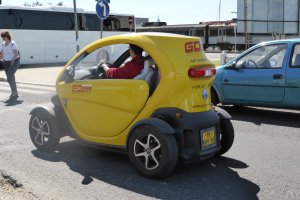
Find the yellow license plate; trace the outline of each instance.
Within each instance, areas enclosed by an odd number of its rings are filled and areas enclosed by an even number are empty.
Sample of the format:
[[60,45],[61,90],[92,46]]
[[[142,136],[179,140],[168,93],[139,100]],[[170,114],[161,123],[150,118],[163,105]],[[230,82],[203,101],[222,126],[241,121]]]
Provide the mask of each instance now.
[[201,139],[202,149],[206,149],[212,147],[216,145],[216,138],[215,129],[214,127],[212,128],[206,129],[201,131],[200,134],[201,132]]

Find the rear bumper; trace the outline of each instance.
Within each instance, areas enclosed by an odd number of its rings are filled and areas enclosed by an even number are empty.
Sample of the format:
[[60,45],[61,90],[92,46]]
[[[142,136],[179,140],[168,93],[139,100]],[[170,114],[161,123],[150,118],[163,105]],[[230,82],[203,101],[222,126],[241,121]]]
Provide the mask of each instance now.
[[[189,113],[179,109],[175,108],[163,108],[156,111],[152,116],[153,117],[160,118],[167,122],[176,130],[175,137],[178,145],[179,155],[179,161],[184,163],[188,163],[200,161],[205,160],[213,156],[221,149],[220,142],[220,120],[218,116],[215,111],[211,110],[203,112],[195,113]],[[201,140],[201,132],[205,132],[207,130],[214,130],[215,134],[215,141],[214,145],[204,146]],[[179,112],[181,114],[175,114]]]

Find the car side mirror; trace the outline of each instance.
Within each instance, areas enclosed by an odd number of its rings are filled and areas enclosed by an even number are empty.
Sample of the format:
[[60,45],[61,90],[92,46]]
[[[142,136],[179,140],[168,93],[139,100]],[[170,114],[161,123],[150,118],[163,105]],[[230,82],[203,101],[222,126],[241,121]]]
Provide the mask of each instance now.
[[230,69],[235,70],[242,69],[246,67],[246,62],[244,61],[237,61],[239,62],[234,61],[232,64],[227,67],[226,68],[226,69]]
[[237,69],[241,69],[246,68],[246,61],[238,61],[236,64],[235,68]]
[[67,67],[64,73],[64,80],[66,83],[70,83],[74,81],[75,73],[75,69],[74,65],[71,65]]
[[236,69],[236,62],[235,61],[230,65],[225,68],[228,69],[234,69],[232,70]]

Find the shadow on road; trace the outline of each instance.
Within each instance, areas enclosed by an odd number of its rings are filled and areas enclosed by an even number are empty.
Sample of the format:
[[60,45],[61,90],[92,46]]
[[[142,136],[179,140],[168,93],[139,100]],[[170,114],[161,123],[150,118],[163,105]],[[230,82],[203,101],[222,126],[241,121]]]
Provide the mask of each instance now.
[[233,120],[249,122],[253,123],[257,125],[265,124],[281,126],[300,128],[300,111],[290,110],[273,109],[265,108],[250,107],[232,106],[219,106],[222,108],[226,110],[231,115]]
[[94,179],[102,181],[130,191],[151,197],[162,199],[228,199],[232,200],[237,199],[258,199],[257,194],[260,190],[259,186],[252,182],[241,177],[234,169],[243,169],[249,167],[245,163],[230,158],[224,157],[190,165],[179,165],[171,175],[165,179],[161,180],[154,180],[142,177],[134,169],[126,155],[103,151],[79,145],[76,141],[71,141],[60,143],[58,152],[50,153],[41,152],[33,149],[32,154],[38,158],[52,162],[64,162],[69,166],[71,170],[82,175],[83,179],[78,181],[85,185],[92,183]]
[[23,100],[17,100],[19,99],[15,100],[1,100],[0,102],[6,103],[5,104],[5,106],[9,107],[12,106],[18,105],[23,103]]

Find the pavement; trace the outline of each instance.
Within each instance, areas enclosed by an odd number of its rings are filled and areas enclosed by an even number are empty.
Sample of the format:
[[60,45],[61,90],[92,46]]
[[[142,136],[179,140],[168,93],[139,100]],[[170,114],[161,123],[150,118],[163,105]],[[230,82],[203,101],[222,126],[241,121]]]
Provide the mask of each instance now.
[[[51,64],[53,65],[35,65],[31,66],[21,65],[19,69],[17,71],[15,75],[17,83],[30,84],[36,85],[55,86],[56,79],[63,67],[63,65]],[[7,81],[5,72],[2,68],[0,71],[0,81]]]

